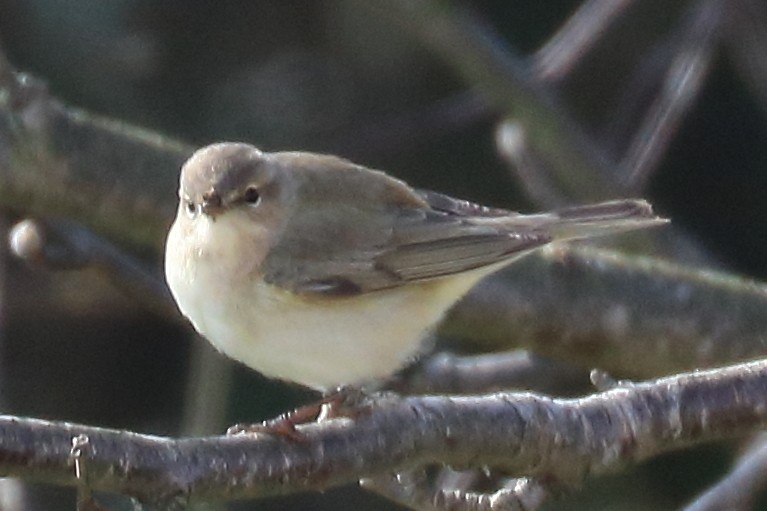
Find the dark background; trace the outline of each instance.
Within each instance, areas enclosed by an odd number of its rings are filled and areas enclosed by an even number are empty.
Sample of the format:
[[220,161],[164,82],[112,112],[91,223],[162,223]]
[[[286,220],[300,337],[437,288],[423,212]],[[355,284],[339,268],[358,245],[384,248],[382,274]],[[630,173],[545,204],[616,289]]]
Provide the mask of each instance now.
[[[335,153],[387,171],[417,185],[512,209],[530,210],[536,207],[516,185],[495,147],[494,132],[501,113],[474,100],[463,81],[410,34],[356,1],[250,1],[52,0],[0,1],[0,43],[15,67],[44,79],[55,97],[92,112],[137,124],[198,145],[220,140],[245,140],[268,150],[301,149]],[[6,293],[3,313],[1,393],[4,412],[73,421],[161,434],[179,434],[182,419],[190,349],[198,342],[187,328],[147,313],[140,302],[121,293],[92,272],[51,273],[8,259],[5,265]],[[726,52],[721,52],[698,100],[670,146],[646,193],[659,210],[702,242],[725,268],[760,279],[767,273],[766,128],[764,110],[740,78]],[[574,498],[588,509],[652,509],[677,507],[716,479],[730,458],[726,448],[716,446],[657,459],[623,475],[594,480]],[[630,58],[648,51],[678,19],[685,3],[647,2],[645,10],[626,20],[622,43],[599,48],[561,88],[562,95],[587,132],[595,135],[610,116]],[[580,3],[575,1],[489,0],[470,4],[521,56],[543,44]],[[227,422],[259,420],[277,414],[309,396],[299,389],[266,380],[236,366]],[[353,488],[250,504],[242,509],[391,509],[392,505]],[[36,487],[35,499],[51,498],[63,509],[73,508],[70,492]],[[159,270],[159,252],[147,259]]]

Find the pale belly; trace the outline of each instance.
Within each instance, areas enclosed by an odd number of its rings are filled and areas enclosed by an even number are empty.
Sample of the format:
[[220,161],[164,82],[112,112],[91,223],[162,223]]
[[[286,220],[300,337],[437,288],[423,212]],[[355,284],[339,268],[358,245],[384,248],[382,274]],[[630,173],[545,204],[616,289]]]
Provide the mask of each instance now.
[[424,336],[457,298],[470,288],[478,278],[459,277],[345,298],[301,299],[263,283],[251,286],[250,299],[233,302],[227,299],[212,300],[210,295],[179,300],[179,306],[200,333],[222,352],[267,376],[288,380],[321,389],[386,377],[394,372],[419,351]]
[[441,318],[445,311],[485,275],[498,268],[488,267],[443,278],[350,297],[300,297],[265,283],[257,278],[253,264],[245,265],[231,254],[253,254],[258,247],[248,246],[241,233],[225,222],[217,222],[215,234],[210,229],[211,223],[197,222],[194,227],[177,222],[170,231],[166,252],[166,278],[180,310],[218,350],[267,376],[296,382],[319,389],[329,389],[338,385],[360,383],[385,377],[393,373],[418,352],[425,335]]

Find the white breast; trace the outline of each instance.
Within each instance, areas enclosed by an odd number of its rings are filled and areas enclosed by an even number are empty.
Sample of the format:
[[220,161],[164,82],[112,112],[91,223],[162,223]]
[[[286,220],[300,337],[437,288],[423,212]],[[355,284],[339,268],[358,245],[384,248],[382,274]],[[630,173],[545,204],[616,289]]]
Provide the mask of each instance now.
[[[416,354],[428,329],[438,322],[445,311],[490,269],[477,271],[423,283],[349,297],[301,297],[266,284],[253,273],[242,275],[241,266],[229,260],[228,253],[210,253],[210,245],[196,243],[188,236],[198,236],[205,240],[210,233],[199,228],[185,234],[175,224],[169,236],[166,254],[166,272],[168,283],[181,311],[210,342],[225,354],[268,376],[293,381],[320,389],[385,377],[400,368],[408,358]],[[224,245],[234,249],[239,241],[234,237]],[[216,224],[217,233],[225,226]]]

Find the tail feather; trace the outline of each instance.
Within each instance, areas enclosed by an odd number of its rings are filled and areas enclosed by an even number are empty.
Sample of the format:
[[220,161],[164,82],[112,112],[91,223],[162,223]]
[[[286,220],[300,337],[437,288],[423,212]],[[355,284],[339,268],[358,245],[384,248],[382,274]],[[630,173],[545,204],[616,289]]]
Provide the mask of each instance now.
[[665,224],[670,220],[655,215],[650,204],[642,199],[624,199],[562,209],[549,213],[519,217],[520,222],[524,217],[524,222],[529,227],[542,229],[550,233],[553,239],[563,240],[568,239],[578,239],[616,233]]

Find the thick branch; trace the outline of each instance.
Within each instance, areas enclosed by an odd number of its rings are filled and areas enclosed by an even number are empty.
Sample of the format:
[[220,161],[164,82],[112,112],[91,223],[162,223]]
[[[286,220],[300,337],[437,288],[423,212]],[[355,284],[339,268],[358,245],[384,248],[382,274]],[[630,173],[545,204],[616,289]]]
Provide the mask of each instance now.
[[613,390],[581,399],[557,400],[533,394],[502,393],[479,397],[375,397],[354,420],[342,419],[303,426],[304,441],[297,442],[267,435],[250,435],[177,440],[74,425],[0,416],[0,474],[60,484],[77,485],[71,465],[71,438],[86,435],[88,448],[80,457],[88,464],[89,484],[93,489],[119,492],[154,501],[177,498],[205,500],[251,498],[326,487],[430,463],[501,468],[512,475],[536,475],[562,481],[577,481],[588,475],[601,473],[683,446],[745,434],[767,425],[767,361],[713,371],[694,373]]
[[586,368],[598,367],[616,375],[645,378],[765,357],[764,333],[767,329],[767,288],[748,280],[719,272],[691,270],[649,258],[618,256],[596,249],[560,246],[541,251],[513,265],[498,278],[485,280],[452,310],[439,330],[440,335],[476,341],[486,349],[501,350],[524,348],[558,359],[581,364]]
[[158,247],[173,214],[178,167],[191,152],[192,148],[157,135],[125,124],[100,118],[63,105],[49,96],[44,84],[29,76],[13,72],[0,54],[0,191],[0,206],[20,211],[27,215],[48,216],[63,216],[75,218],[97,231],[122,240]]

